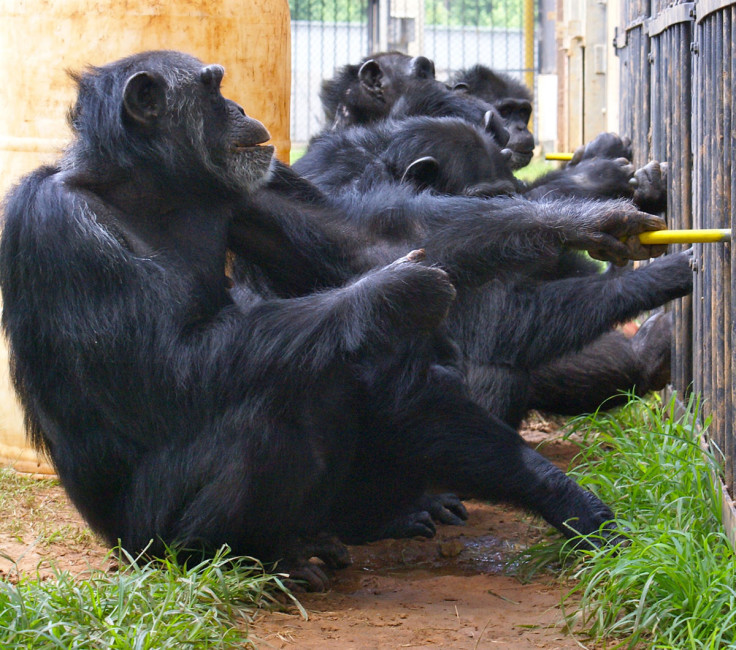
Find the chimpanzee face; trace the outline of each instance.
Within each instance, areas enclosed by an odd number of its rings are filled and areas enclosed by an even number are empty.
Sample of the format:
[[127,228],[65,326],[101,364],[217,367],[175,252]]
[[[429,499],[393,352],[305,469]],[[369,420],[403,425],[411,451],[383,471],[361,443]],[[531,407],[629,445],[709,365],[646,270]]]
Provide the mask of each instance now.
[[524,99],[505,98],[494,103],[494,107],[500,116],[509,135],[508,141],[505,146],[512,151],[510,164],[513,169],[518,169],[527,165],[533,156],[534,138],[528,127],[532,109],[530,102]]
[[260,146],[271,137],[261,123],[247,116],[238,104],[222,96],[220,88],[225,69],[218,65],[203,66],[198,60],[188,58],[173,74],[164,75],[153,69],[136,72],[127,79],[124,92],[124,108],[134,127],[147,131],[158,146],[170,149],[165,158],[169,166],[187,176],[195,176],[206,182],[217,182],[235,190],[252,191],[267,177],[274,151],[272,146]]

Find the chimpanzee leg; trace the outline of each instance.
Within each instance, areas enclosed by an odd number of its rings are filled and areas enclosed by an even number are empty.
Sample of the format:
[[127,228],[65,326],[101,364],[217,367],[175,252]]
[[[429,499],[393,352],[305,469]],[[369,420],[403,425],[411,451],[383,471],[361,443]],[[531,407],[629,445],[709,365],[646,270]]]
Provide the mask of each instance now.
[[[360,477],[360,490],[347,499],[336,518],[341,536],[350,534],[360,522],[372,522],[379,531],[381,522],[390,522],[405,507],[414,503],[425,486],[436,485],[471,497],[504,502],[520,506],[538,514],[568,537],[596,532],[603,524],[614,519],[611,510],[593,494],[583,489],[554,465],[528,446],[517,432],[504,424],[466,396],[463,390],[435,381],[423,388],[396,413],[387,426],[368,441],[371,459],[364,467],[372,466],[373,472],[364,471]],[[365,460],[368,456],[361,447],[356,456]],[[365,526],[359,533],[365,535]]]
[[529,407],[564,414],[577,414],[595,411],[599,408],[611,408],[623,404],[627,399],[625,392],[634,391],[638,395],[644,395],[654,390],[662,390],[669,380],[671,355],[672,320],[670,313],[658,312],[645,322],[633,338],[629,338],[618,332],[608,333],[576,354],[567,355],[531,372],[530,376]]
[[420,417],[410,425],[410,435],[416,431],[417,462],[426,473],[427,479],[465,495],[519,505],[538,514],[568,537],[595,532],[606,522],[614,519],[611,510],[593,494],[583,489],[553,464],[527,445],[518,433],[498,420],[470,401],[447,400],[436,394],[433,401],[437,412],[429,418]]

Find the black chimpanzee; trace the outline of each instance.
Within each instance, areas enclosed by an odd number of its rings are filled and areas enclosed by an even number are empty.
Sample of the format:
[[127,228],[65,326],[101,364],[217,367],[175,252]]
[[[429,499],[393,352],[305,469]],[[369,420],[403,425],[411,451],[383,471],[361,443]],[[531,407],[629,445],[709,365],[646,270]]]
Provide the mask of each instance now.
[[[663,170],[655,160],[635,172],[627,163],[632,159],[631,142],[611,133],[604,133],[577,150],[569,164],[563,169],[548,173],[531,184],[525,191],[530,198],[537,196],[576,196],[584,198],[632,198],[641,209],[655,214],[666,210],[666,182],[662,176]],[[507,147],[512,153],[510,163],[514,170],[526,166],[533,156],[534,138],[528,128],[532,110],[532,93],[525,85],[508,75],[479,64],[468,69],[458,71],[451,76],[450,87],[462,96],[471,96],[470,106],[474,107],[478,100],[482,100],[494,108],[509,133]],[[477,119],[478,108],[472,114]]]
[[[285,567],[315,588],[324,587],[323,575],[304,560],[314,554],[333,566],[345,562],[344,548],[324,535],[337,534],[346,540],[374,537],[396,517],[412,511],[430,481],[475,497],[503,500],[529,508],[568,535],[594,532],[613,517],[609,508],[525,444],[519,435],[469,399],[454,345],[440,326],[457,288],[478,285],[505,269],[522,266],[563,246],[591,248],[617,259],[630,255],[621,239],[661,225],[659,220],[622,203],[531,203],[515,198],[487,200],[402,194],[355,202],[354,210],[373,210],[373,220],[397,218],[407,236],[380,238],[352,225],[355,216],[338,214],[289,169],[273,161],[265,129],[219,92],[223,69],[177,52],[147,52],[87,71],[77,78],[78,98],[70,115],[75,139],[57,166],[40,167],[8,195],[0,251],[3,326],[9,339],[12,374],[33,443],[48,452],[70,498],[95,530],[132,552],[162,553],[164,543],[208,553],[227,542],[235,553],[287,561]],[[690,270],[686,258],[669,256],[595,297],[594,321],[673,297],[686,292]],[[224,274],[228,243],[239,257],[250,283],[246,299],[234,301]],[[400,258],[414,240],[426,249]]]
[[305,155],[294,163],[293,169],[310,180],[328,195],[355,190],[366,192],[387,180],[408,182],[418,189],[430,189],[445,194],[476,196],[492,196],[517,193],[519,185],[508,166],[506,157],[496,142],[506,141],[506,133],[502,126],[497,126],[490,114],[484,130],[458,118],[439,118],[415,117],[402,120],[385,120],[369,126],[357,126],[323,133],[313,138]]
[[433,62],[425,57],[412,57],[399,52],[385,52],[364,57],[358,65],[347,65],[338,70],[334,78],[323,82],[320,92],[320,97],[328,128],[342,128],[355,124],[366,124],[387,118],[394,104],[406,91],[406,84],[413,80],[434,79],[435,71]]
[[[489,111],[502,122],[508,132],[508,143],[504,145],[510,153],[510,168],[517,169],[529,163],[533,154],[534,140],[528,128],[531,111],[531,92],[522,84],[510,76],[495,72],[482,65],[455,74],[452,88],[434,78],[434,64],[423,56],[414,58],[395,52],[373,54],[363,59],[360,64],[345,66],[338,71],[333,79],[323,82],[321,97],[327,121],[332,130],[358,125],[374,124],[388,118],[399,119],[416,116],[445,117],[459,117],[475,125],[482,125],[488,118]],[[662,212],[666,204],[665,186],[659,165],[656,161],[635,172],[629,161],[631,156],[630,147],[611,134],[604,134],[585,147],[566,168],[549,173],[522,189],[529,197],[630,198],[644,210],[654,213]]]
[[[580,306],[574,310],[583,316],[579,322],[568,319],[571,306],[566,289],[580,282],[565,279],[599,275],[599,267],[574,251],[564,250],[557,256],[539,260],[518,273],[473,291],[462,291],[449,320],[469,364],[471,383],[476,400],[490,408],[495,414],[515,425],[530,407],[565,413],[576,413],[593,410],[609,398],[608,407],[620,402],[622,391],[636,390],[640,395],[665,386],[670,357],[671,319],[657,317],[632,340],[613,330],[578,352],[579,343],[565,346],[566,334],[550,331],[549,322],[556,322],[568,332],[577,326],[586,333],[585,310],[588,298],[579,294]],[[308,152],[293,167],[335,199],[353,202],[355,193],[397,194],[385,182],[410,181],[414,186],[450,194],[489,195],[512,192],[516,186],[509,169],[502,174],[495,170],[505,169],[503,156],[486,132],[456,118],[408,118],[401,121],[390,120],[371,125],[323,133],[311,142]],[[529,332],[542,331],[556,342],[557,359],[538,352],[533,336],[518,324],[525,323]],[[549,302],[541,321],[535,305],[543,301]],[[621,140],[604,135],[593,142],[614,143]],[[358,220],[370,218],[370,210],[357,213]],[[592,337],[577,331],[574,335],[592,342]],[[613,270],[602,279],[615,281]],[[525,295],[523,302],[511,297]],[[558,313],[549,312],[554,305]]]

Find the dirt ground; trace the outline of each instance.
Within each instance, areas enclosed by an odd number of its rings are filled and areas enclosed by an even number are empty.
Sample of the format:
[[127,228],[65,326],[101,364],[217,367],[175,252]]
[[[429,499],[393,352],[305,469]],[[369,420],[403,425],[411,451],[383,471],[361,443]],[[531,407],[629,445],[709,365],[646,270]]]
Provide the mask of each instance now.
[[[466,527],[438,526],[438,536],[431,540],[389,540],[351,548],[352,566],[334,574],[332,590],[323,594],[301,594],[297,596],[309,615],[305,620],[298,611],[258,613],[250,631],[261,648],[379,649],[422,648],[473,649],[477,648],[546,649],[589,647],[567,631],[559,603],[568,588],[549,576],[538,577],[526,585],[514,576],[510,560],[521,550],[542,537],[545,527],[515,509],[467,501],[469,516]],[[44,483],[26,492],[0,515],[0,576],[12,576],[16,571],[50,574],[52,562],[60,569],[82,574],[90,568],[104,568],[112,562],[106,558],[106,548],[89,532],[59,487]],[[522,432],[532,444],[544,443],[540,450],[564,468],[577,450],[574,444],[560,440],[556,422],[535,417]]]

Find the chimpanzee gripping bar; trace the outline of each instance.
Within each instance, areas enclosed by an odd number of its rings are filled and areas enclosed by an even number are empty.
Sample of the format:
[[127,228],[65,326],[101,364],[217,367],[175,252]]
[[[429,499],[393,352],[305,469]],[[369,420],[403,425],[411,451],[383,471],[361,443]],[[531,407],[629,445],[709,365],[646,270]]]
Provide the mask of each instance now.
[[644,232],[639,235],[640,242],[643,244],[677,244],[700,243],[731,242],[731,229],[685,229],[683,230],[665,230]]

